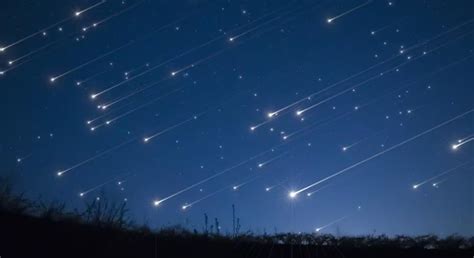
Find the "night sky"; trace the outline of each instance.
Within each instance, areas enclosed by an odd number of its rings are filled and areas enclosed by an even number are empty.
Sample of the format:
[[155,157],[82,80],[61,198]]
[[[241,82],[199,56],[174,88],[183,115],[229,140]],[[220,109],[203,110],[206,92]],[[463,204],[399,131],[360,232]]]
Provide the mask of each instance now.
[[472,235],[474,231],[474,88],[473,84],[474,50],[474,2],[470,0],[390,1],[386,0],[336,1],[224,1],[68,0],[60,1],[6,0],[0,9],[0,82],[1,88],[0,175],[9,177],[16,190],[33,200],[64,201],[71,210],[95,199],[127,203],[134,221],[156,227],[179,224],[202,231],[205,212],[212,222],[217,216],[224,232],[232,231],[232,203],[244,231],[265,232],[314,232],[340,234],[453,234]]

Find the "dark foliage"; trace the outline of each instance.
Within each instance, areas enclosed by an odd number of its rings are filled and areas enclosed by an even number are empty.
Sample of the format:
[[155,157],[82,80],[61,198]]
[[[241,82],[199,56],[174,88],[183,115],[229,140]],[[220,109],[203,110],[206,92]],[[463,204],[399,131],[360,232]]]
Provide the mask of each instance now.
[[413,237],[402,236],[390,237],[384,236],[335,237],[331,235],[307,234],[292,234],[256,235],[251,232],[239,233],[240,225],[233,214],[234,225],[232,234],[222,235],[217,217],[208,232],[208,218],[205,214],[202,233],[195,229],[189,230],[180,226],[176,226],[154,231],[145,226],[135,226],[128,217],[125,203],[116,205],[103,198],[87,204],[84,212],[74,211],[68,212],[64,204],[55,202],[48,204],[29,201],[22,195],[14,195],[12,189],[6,184],[0,182],[0,257],[224,257],[228,258],[239,257],[415,257],[473,257],[474,236],[469,239],[454,235],[441,239],[433,235]]

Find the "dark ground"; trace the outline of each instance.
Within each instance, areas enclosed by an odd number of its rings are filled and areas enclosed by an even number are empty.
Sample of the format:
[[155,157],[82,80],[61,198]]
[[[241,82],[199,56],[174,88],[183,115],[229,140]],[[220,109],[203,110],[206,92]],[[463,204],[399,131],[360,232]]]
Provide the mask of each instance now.
[[[173,230],[161,231],[157,234],[144,230],[125,230],[86,224],[71,220],[56,220],[16,214],[3,211],[0,214],[0,254],[1,258],[18,257],[149,257],[218,257],[222,258],[243,257],[367,257],[412,257],[416,258],[429,257],[443,257],[447,258],[462,257],[473,257],[474,251],[472,247],[467,249],[449,248],[428,249],[420,247],[403,248],[392,243],[377,243],[368,247],[354,247],[358,245],[349,237],[343,242],[340,238],[337,243],[320,244],[273,244],[264,237],[239,237],[235,239],[218,236],[209,236]],[[295,237],[287,242],[296,241]],[[332,236],[329,240],[335,240]]]

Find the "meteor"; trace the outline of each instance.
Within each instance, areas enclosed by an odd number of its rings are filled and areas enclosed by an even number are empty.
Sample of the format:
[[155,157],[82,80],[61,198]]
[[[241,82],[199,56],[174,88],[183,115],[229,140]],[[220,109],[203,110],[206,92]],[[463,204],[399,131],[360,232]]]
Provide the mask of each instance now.
[[161,83],[166,81],[170,79],[171,78],[165,78],[160,80],[159,80],[148,85],[142,88],[132,92],[109,103],[105,104],[102,105],[102,109],[105,109],[109,107],[127,99],[148,89]]
[[320,231],[337,223],[350,217],[350,215],[345,215],[347,216],[344,216],[333,221],[327,224],[322,226],[315,229],[316,232],[320,232]]
[[257,177],[253,177],[253,178],[248,180],[236,185],[232,186],[232,190],[237,191],[242,187],[254,181],[259,178],[258,175]]
[[361,8],[371,3],[373,1],[371,0],[370,0],[366,2],[353,8],[338,15],[327,19],[327,23],[331,23],[335,20],[344,16],[355,11],[360,8]]
[[267,120],[256,125],[250,127],[250,131],[254,131],[260,127],[270,122],[271,122],[270,118],[269,120]]
[[129,46],[134,43],[136,42],[132,40],[125,44],[119,47],[107,52],[92,59],[86,62],[67,71],[59,75],[50,77],[50,81],[53,82],[57,80],[86,66],[112,54],[120,50]]
[[79,197],[83,197],[89,193],[94,191],[114,181],[121,176],[117,176],[102,183],[86,190],[79,193]]
[[40,34],[42,34],[46,31],[67,21],[71,19],[71,17],[68,17],[53,24],[41,29],[14,42],[6,46],[0,47],[0,53],[3,52],[5,52],[7,49],[19,44],[23,42]]
[[31,51],[28,53],[15,59],[10,60],[8,61],[8,65],[12,65],[23,59],[24,59],[41,51],[45,49],[58,42],[58,40],[56,40],[41,47],[35,50]]
[[82,13],[86,12],[103,4],[107,1],[105,0],[101,0],[101,1],[95,4],[93,4],[93,5],[79,11],[76,11],[74,14],[74,16],[79,17]]
[[130,143],[136,139],[137,138],[133,138],[131,139],[126,141],[119,144],[91,157],[72,166],[66,169],[58,171],[56,174],[59,177],[63,176],[66,173],[70,172],[70,171],[79,167],[92,161],[109,153],[120,148],[129,143]]
[[285,153],[282,153],[270,159],[260,163],[257,164],[258,168],[262,168],[268,164],[288,154],[288,152],[283,152]]
[[199,119],[197,118],[204,114],[202,113],[195,115],[185,120],[167,128],[163,130],[151,135],[152,136],[145,137],[143,140],[145,144],[154,138],[159,136],[174,129],[187,123]]
[[331,186],[331,184],[326,184],[328,185],[325,185],[318,189],[308,193],[306,195],[309,197],[318,192],[329,186]]
[[153,205],[157,207],[158,206],[165,201],[177,196],[192,189],[213,179],[229,172],[263,155],[272,150],[267,150],[265,151],[260,153],[247,159],[240,162],[232,166],[218,172],[214,174],[195,183],[188,186],[183,189],[176,192],[164,198],[153,201]]
[[472,141],[474,141],[474,137],[470,138],[469,138],[460,142],[461,143],[454,144],[451,146],[453,150],[456,150],[463,145]]
[[139,1],[128,7],[113,14],[101,20],[96,22],[89,26],[82,29],[84,32],[93,27],[96,27],[112,19],[113,18],[118,16],[135,8],[139,5],[144,2],[143,0],[141,1]]
[[436,188],[439,188],[439,185],[443,183],[449,179],[447,178],[444,179],[433,183],[432,182],[432,186]]
[[417,189],[423,185],[438,178],[454,171],[470,163],[472,161],[467,161],[457,166],[446,170],[436,175],[421,182],[413,185],[412,187],[413,189]]
[[[348,215],[347,215],[337,219],[327,224],[322,226],[315,229],[316,232],[320,232],[322,230],[335,224],[339,222],[355,215],[355,213],[352,214]],[[362,207],[360,206],[358,206],[357,209],[357,211],[360,211]]]
[[78,81],[76,81],[76,85],[79,86],[80,86],[85,83],[97,77],[110,71],[111,69],[109,68],[104,70],[91,75],[90,76]]
[[[161,95],[147,102],[129,110],[123,113],[108,120],[109,124],[113,122],[129,115],[143,108],[152,104],[161,99],[170,95],[183,89],[185,87],[181,87],[167,93],[163,95]],[[96,120],[105,116],[107,115],[103,115],[91,120],[90,120],[87,122],[91,121],[92,122]],[[97,126],[99,127],[105,125],[107,122]]]
[[401,142],[390,147],[367,158],[345,168],[329,176],[309,185],[302,188],[296,191],[292,191],[288,194],[290,198],[294,198],[300,193],[320,184],[326,181],[344,173],[350,170],[376,158],[382,155],[405,145],[406,144],[442,127],[468,115],[474,112],[474,108],[467,111],[458,115],[435,126],[424,131]]
[[196,66],[209,60],[223,53],[229,49],[221,49],[223,50],[216,51],[216,52],[197,61],[191,64],[179,69],[172,72],[171,73],[172,78],[180,73],[195,67]]
[[287,179],[284,180],[278,183],[265,188],[265,191],[268,192],[272,190],[272,189],[282,185],[283,184],[289,180]]
[[227,185],[229,186],[226,186],[205,196],[190,203],[183,204],[181,208],[183,211],[189,209],[187,208],[191,208],[192,206],[205,200],[216,195],[229,188],[232,185]]
[[299,9],[301,9],[301,7],[297,7],[299,8],[293,8],[293,9],[289,11],[279,15],[264,22],[258,25],[248,29],[245,31],[233,36],[229,37],[229,42],[233,42],[239,38],[246,35],[263,27],[270,23],[282,18],[282,17],[298,10]]

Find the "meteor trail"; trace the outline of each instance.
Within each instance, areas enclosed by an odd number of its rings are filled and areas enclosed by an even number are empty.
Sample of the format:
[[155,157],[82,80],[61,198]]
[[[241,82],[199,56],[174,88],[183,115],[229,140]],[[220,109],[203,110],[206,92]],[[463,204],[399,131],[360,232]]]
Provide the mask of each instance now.
[[347,216],[344,216],[329,223],[323,226],[319,227],[314,230],[317,232],[319,232],[324,229],[333,225],[334,224],[346,219],[351,216],[349,215],[345,215]]
[[474,137],[467,139],[460,142],[461,143],[454,144],[452,145],[452,149],[455,150],[456,150],[463,145],[472,141],[474,141]]
[[74,165],[64,170],[59,171],[55,174],[59,177],[70,171],[79,167],[94,160],[107,154],[113,151],[118,149],[123,146],[135,140],[137,138],[133,138],[117,145],[89,158]]
[[472,161],[467,161],[457,166],[444,171],[439,174],[425,180],[419,183],[413,185],[412,187],[413,189],[417,189],[421,186],[425,184],[442,176],[452,172],[470,163]]
[[153,139],[154,138],[159,136],[169,131],[187,123],[194,120],[197,120],[197,118],[204,114],[202,113],[193,116],[185,120],[167,128],[152,135],[144,138],[143,141],[146,143]]
[[254,181],[260,177],[257,176],[255,177],[254,177],[237,185],[232,186],[232,190],[236,191],[240,189],[242,187]]
[[444,179],[433,183],[432,186],[436,188],[439,188],[439,185],[443,183],[449,179],[447,178]]
[[[79,194],[80,197],[83,197],[89,193],[94,191],[112,182],[113,181],[118,180],[116,179],[122,176],[117,176],[102,183],[98,185],[81,192]],[[124,177],[126,177],[125,175]]]
[[196,61],[191,64],[179,69],[172,72],[171,71],[171,76],[175,76],[180,73],[189,69],[193,68],[198,65],[219,55],[223,53],[229,49],[223,49],[218,51],[217,51],[214,53],[201,59]]
[[107,1],[105,0],[101,0],[101,1],[97,3],[92,5],[92,6],[86,8],[79,11],[77,11],[73,14],[77,17],[81,15],[83,13],[88,11],[105,3]]
[[33,33],[6,46],[2,47],[0,47],[0,53],[3,52],[5,52],[7,49],[19,44],[35,36],[43,33],[51,28],[52,28],[61,24],[71,19],[71,17],[68,17],[53,24],[39,30]]
[[[147,102],[129,110],[123,113],[108,120],[104,123],[94,128],[96,128],[100,127],[104,125],[109,124],[113,122],[129,115],[143,108],[152,104],[161,99],[170,95],[183,89],[185,87],[181,87],[167,93],[163,95],[161,95]],[[91,120],[87,122],[91,121],[92,122],[98,119],[106,116],[107,115],[103,115]]]
[[272,189],[282,185],[290,179],[286,179],[284,180],[283,180],[276,184],[266,187],[265,190],[267,192],[271,191]]
[[88,77],[78,81],[76,83],[77,86],[80,86],[85,83],[105,73],[106,73],[112,69],[109,68],[104,70],[91,75]]
[[88,26],[83,28],[83,31],[87,31],[89,29],[93,27],[97,27],[97,26],[106,22],[113,18],[131,10],[132,9],[136,8],[139,5],[144,2],[143,0],[141,1],[139,1],[128,7],[101,20],[92,24],[93,25]]
[[101,105],[102,107],[102,109],[106,109],[111,106],[116,104],[129,98],[148,89],[161,83],[170,79],[169,77],[162,79],[145,86],[145,87],[142,88],[132,92],[109,103]]
[[318,189],[314,191],[307,193],[308,198],[309,197],[313,195],[313,194],[322,190],[332,185],[330,184],[326,184],[328,185],[325,185]]
[[420,133],[386,149],[367,158],[358,162],[335,173],[329,176],[296,191],[289,192],[289,196],[294,199],[298,194],[309,189],[326,181],[337,176],[346,172],[367,162],[372,160],[386,153],[396,149],[410,142],[419,138],[448,124],[465,116],[474,112],[474,108],[469,110],[435,126]]
[[274,161],[288,154],[289,153],[286,152],[282,153],[270,159],[260,163],[257,164],[258,168],[261,168]]
[[31,51],[28,53],[15,59],[10,60],[8,61],[8,65],[12,65],[23,59],[28,57],[45,49],[56,43],[57,43],[58,40],[56,40],[41,47],[35,50]]
[[158,206],[165,201],[177,196],[194,188],[215,178],[229,172],[230,171],[247,163],[265,154],[272,150],[267,150],[240,162],[219,172],[201,180],[196,183],[193,184],[188,186],[183,189],[168,196],[164,198],[155,200],[153,203],[154,206]]
[[284,16],[296,11],[299,9],[301,9],[301,7],[297,7],[299,8],[293,8],[293,10],[291,10],[282,14],[281,14],[276,17],[270,19],[262,23],[243,32],[234,36],[229,37],[229,41],[232,42],[233,42],[237,39],[259,29],[264,26],[276,20],[280,19]]
[[253,131],[266,124],[272,121],[269,119],[256,125],[250,127],[250,130]]
[[344,16],[357,10],[358,9],[363,7],[371,3],[373,1],[371,0],[370,0],[366,2],[353,8],[338,15],[333,17],[331,17],[327,19],[327,23],[331,23],[335,20]]
[[[316,232],[320,232],[322,230],[335,224],[339,222],[355,215],[355,213],[353,214],[347,215],[333,221],[323,226],[319,227],[315,229]],[[361,206],[358,206],[357,209],[357,211],[359,211],[361,210]]]
[[55,82],[56,80],[61,78],[82,68],[101,59],[114,53],[136,42],[132,40],[125,44],[121,46],[96,57],[86,62],[67,71],[61,74],[56,76],[50,77],[50,82]]
[[232,186],[233,185],[228,185],[224,187],[205,196],[201,198],[190,203],[188,203],[184,204],[181,208],[183,210],[185,210],[192,207],[192,206],[209,198],[212,197],[225,190]]

